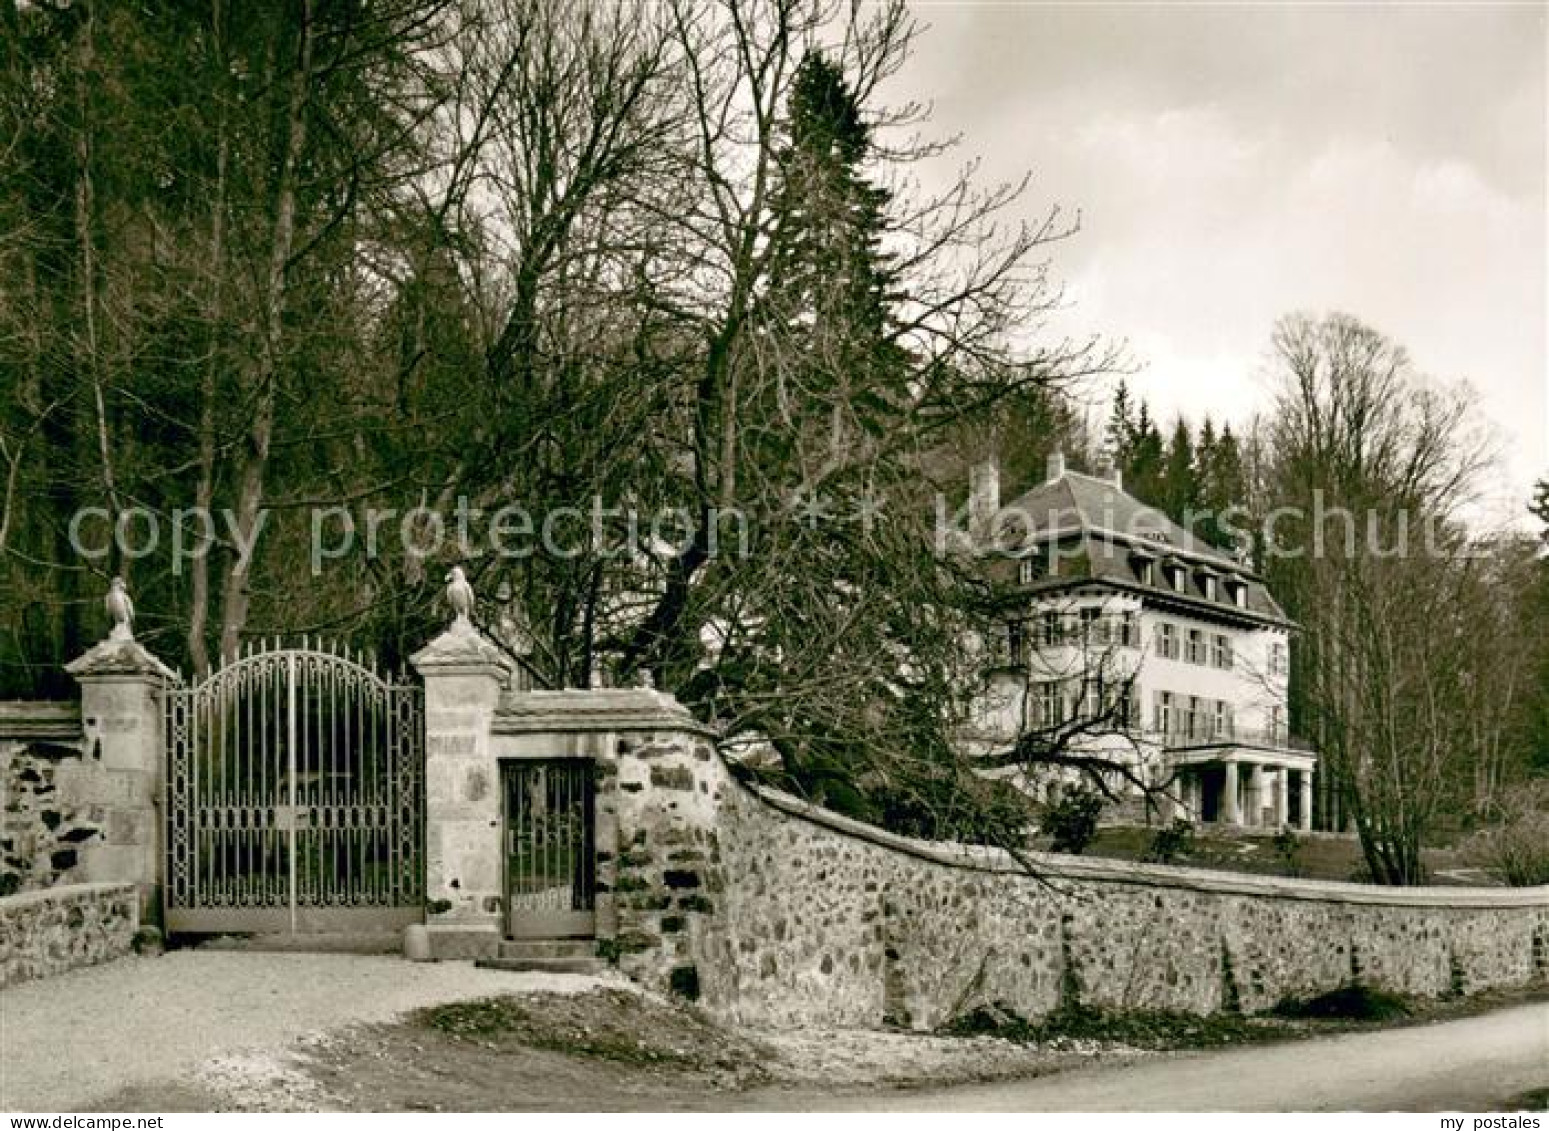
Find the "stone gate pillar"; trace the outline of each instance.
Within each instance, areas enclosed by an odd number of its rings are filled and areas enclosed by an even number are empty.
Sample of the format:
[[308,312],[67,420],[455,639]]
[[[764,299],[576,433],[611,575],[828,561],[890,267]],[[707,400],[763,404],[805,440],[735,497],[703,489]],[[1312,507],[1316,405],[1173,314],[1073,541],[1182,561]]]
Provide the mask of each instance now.
[[160,928],[165,871],[164,831],[165,759],[162,688],[177,678],[174,672],[133,639],[130,621],[132,610],[119,582],[113,592],[122,595],[128,611],[114,614],[117,622],[110,635],[65,668],[81,685],[81,715],[87,758],[98,762],[103,772],[93,787],[104,836],[82,847],[80,879],[87,882],[114,881],[134,883],[138,889],[140,922]]
[[491,724],[511,668],[498,648],[482,636],[465,615],[459,615],[450,628],[410,659],[425,684],[426,882],[426,921],[431,951],[438,958],[488,957],[497,950],[502,931],[503,899],[498,846],[502,821],[499,773],[491,751]]

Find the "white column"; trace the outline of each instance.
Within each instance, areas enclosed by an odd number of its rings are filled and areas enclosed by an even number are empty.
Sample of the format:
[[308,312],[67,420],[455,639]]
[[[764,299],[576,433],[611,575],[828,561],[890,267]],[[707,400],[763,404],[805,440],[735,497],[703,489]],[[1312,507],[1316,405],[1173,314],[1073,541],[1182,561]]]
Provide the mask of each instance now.
[[1312,825],[1313,791],[1313,771],[1309,769],[1300,771],[1300,804],[1299,823],[1302,831],[1311,831]]
[[1289,767],[1282,766],[1277,768],[1276,775],[1275,797],[1276,803],[1276,822],[1277,828],[1283,829],[1289,826],[1289,779],[1290,771]]
[[1239,796],[1238,764],[1233,761],[1225,761],[1224,766],[1225,775],[1222,790],[1221,804],[1219,807],[1220,819],[1225,823],[1233,825],[1242,825],[1242,817]]
[[1255,764],[1250,771],[1248,782],[1246,813],[1244,823],[1249,826],[1257,827],[1263,825],[1263,811],[1265,796],[1265,773],[1263,765]]
[[1189,776],[1187,772],[1181,768],[1176,770],[1169,791],[1172,796],[1172,815],[1175,820],[1189,820],[1189,813],[1187,800]]

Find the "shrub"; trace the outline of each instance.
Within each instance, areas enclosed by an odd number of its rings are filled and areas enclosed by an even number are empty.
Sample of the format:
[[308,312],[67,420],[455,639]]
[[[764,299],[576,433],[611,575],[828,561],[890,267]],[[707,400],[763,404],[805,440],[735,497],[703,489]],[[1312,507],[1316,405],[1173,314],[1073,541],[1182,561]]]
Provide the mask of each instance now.
[[1337,989],[1303,1000],[1286,998],[1276,1005],[1271,1012],[1276,1016],[1289,1019],[1338,1019],[1376,1021],[1390,1020],[1410,1016],[1411,1010],[1409,1002],[1400,995],[1353,981]]
[[1190,822],[1182,818],[1177,818],[1168,826],[1160,828],[1156,831],[1146,852],[1142,858],[1144,862],[1162,864],[1172,864],[1189,854],[1193,846],[1194,829]]
[[1287,828],[1280,831],[1273,840],[1273,848],[1286,874],[1292,876],[1300,876],[1303,870],[1301,859],[1303,842],[1292,829]]
[[1202,1016],[1177,1012],[1140,1010],[1104,1011],[1083,1007],[1062,1007],[1035,1022],[1022,1017],[1008,1003],[996,1002],[980,1005],[942,1025],[936,1032],[952,1036],[992,1036],[1019,1043],[1042,1044],[1069,1040],[1111,1042],[1134,1048],[1161,1050],[1218,1046],[1283,1036],[1283,1028],[1257,1019],[1218,1015]]
[[1466,839],[1460,847],[1463,858],[1470,863],[1490,870],[1509,886],[1519,887],[1549,884],[1549,811],[1524,805],[1506,816],[1500,824],[1480,830]]
[[1094,839],[1103,802],[1101,796],[1089,789],[1079,788],[1064,792],[1060,798],[1048,806],[1041,817],[1040,830],[1052,838],[1051,850],[1058,853],[1080,854]]

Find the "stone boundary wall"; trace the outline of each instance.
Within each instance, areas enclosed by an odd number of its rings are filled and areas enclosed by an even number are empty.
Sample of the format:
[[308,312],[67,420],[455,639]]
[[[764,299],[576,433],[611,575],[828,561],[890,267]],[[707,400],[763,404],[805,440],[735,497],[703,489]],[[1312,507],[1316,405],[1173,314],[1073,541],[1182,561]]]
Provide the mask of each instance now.
[[738,1021],[779,1026],[900,1024],[930,1029],[979,1004],[999,1002],[1032,1019],[1072,1000],[1103,1009],[1161,1009],[1203,1014],[1229,1009],[1263,1011],[1284,998],[1309,996],[1355,980],[1405,993],[1434,998],[1549,981],[1549,889],[1386,888],[1035,854],[1036,878],[999,850],[914,841],[838,816],[776,792],[737,783],[706,737],[684,733],[628,743],[621,752],[620,782],[640,785],[619,815],[621,852],[615,882],[621,967],[648,985],[696,995],[709,1010]]
[[135,884],[126,883],[69,884],[0,898],[0,987],[54,975],[70,969],[107,962],[130,954],[138,926],[138,893]]
[[97,781],[101,769],[86,747],[79,703],[65,701],[0,701],[0,897],[86,879],[83,864],[93,845],[102,843],[106,818]]
[[38,740],[56,741],[70,743],[78,742],[84,737],[79,702],[67,700],[0,700],[0,752],[11,746]]

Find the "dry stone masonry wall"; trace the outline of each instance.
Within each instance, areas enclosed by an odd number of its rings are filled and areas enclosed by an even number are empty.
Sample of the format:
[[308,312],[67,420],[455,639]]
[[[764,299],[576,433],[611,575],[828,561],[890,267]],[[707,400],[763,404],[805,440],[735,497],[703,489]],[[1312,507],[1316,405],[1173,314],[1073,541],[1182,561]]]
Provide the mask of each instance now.
[[0,898],[0,987],[56,974],[75,968],[109,961],[129,954],[138,929],[138,896],[136,886],[128,883],[70,884]]
[[83,854],[94,844],[102,843],[107,819],[106,809],[94,800],[93,767],[77,747],[45,742],[12,745],[0,758],[0,858],[0,896],[71,882],[80,875]]
[[0,702],[0,897],[85,879],[84,863],[94,847],[105,842],[109,817],[99,786],[101,767],[84,742],[78,705],[64,702]]
[[661,731],[620,735],[616,743],[615,770],[603,780],[614,840],[607,879],[614,911],[615,933],[603,943],[604,952],[615,956],[621,968],[637,980],[696,1000],[700,995],[700,940],[710,936],[724,888],[718,818],[732,785],[709,738],[704,733]]

